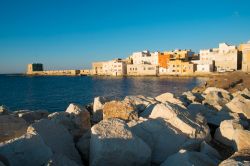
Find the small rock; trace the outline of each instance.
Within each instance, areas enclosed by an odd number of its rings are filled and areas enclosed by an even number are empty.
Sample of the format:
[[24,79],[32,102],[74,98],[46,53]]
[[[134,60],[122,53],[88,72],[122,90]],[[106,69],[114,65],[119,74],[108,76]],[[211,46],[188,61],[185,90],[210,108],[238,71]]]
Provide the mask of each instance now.
[[140,96],[126,96],[124,100],[124,102],[129,103],[130,103],[136,107],[136,108],[139,112],[139,113],[145,110],[146,107],[152,104],[155,104],[157,101],[155,99],[147,98],[143,96],[139,95]]
[[93,122],[97,123],[98,122],[102,120],[103,118],[103,109],[105,102],[107,102],[111,100],[105,97],[96,97],[94,98],[93,109],[93,116],[92,118]]
[[246,150],[243,150],[236,152],[229,158],[220,163],[219,166],[249,166],[250,164],[250,150],[248,149],[244,149]]
[[183,105],[183,102],[180,100],[174,97],[175,96],[171,93],[165,93],[160,95],[154,98],[156,99],[156,100],[163,103],[168,102],[175,104]]
[[8,108],[9,107],[4,106],[6,105],[1,105],[0,108],[0,115],[8,115],[10,112]]
[[246,149],[250,149],[250,131],[248,130],[236,129],[233,137],[235,144],[235,149],[238,151]]
[[18,117],[23,118],[26,122],[30,124],[35,122],[37,120],[44,119],[42,118],[47,118],[49,114],[48,111],[44,110],[40,110],[32,111],[26,110],[28,111],[19,112],[15,112],[16,115],[18,115]]

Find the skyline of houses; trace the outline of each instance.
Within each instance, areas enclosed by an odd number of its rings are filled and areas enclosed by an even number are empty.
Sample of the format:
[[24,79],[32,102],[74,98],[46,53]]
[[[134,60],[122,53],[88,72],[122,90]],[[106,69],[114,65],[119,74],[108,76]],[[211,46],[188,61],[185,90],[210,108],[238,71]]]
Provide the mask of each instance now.
[[239,46],[231,45],[224,43],[219,43],[218,48],[203,49],[199,51],[199,54],[196,54],[190,49],[181,50],[181,49],[171,51],[159,52],[151,52],[147,50],[139,52],[134,52],[129,56],[125,59],[117,59],[108,61],[100,62],[92,62],[92,75],[109,75],[114,76],[137,75],[191,75],[197,73],[225,72],[232,71],[241,70],[245,72],[250,72],[250,40],[246,43],[240,44]]
[[244,72],[250,72],[250,40],[246,43],[240,44],[239,46],[231,45],[224,43],[219,43],[218,48],[200,49],[199,54],[195,54],[191,49],[183,49],[185,50],[178,49],[169,51],[159,52],[161,51],[151,52],[147,50],[138,52],[134,52],[125,59],[120,59],[120,58],[107,61],[95,62],[92,63],[92,69],[74,70],[53,70],[49,71],[43,70],[43,65],[38,63],[34,64],[28,64],[27,74],[46,75],[89,75],[112,76],[150,76],[173,75],[186,75],[203,74],[215,72],[228,72],[232,71],[241,70]]

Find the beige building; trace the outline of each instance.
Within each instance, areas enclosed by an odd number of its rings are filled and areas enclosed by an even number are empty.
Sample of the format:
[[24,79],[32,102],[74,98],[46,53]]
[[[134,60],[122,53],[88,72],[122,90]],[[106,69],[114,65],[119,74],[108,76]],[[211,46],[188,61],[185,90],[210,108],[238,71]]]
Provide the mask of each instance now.
[[199,74],[199,72],[204,73],[213,72],[214,70],[214,61],[212,60],[192,60],[191,62],[195,64],[196,64],[196,71],[194,72],[198,72]]
[[127,67],[127,75],[134,76],[155,76],[159,74],[159,67],[157,65],[145,64],[128,64]]
[[228,71],[237,70],[241,68],[241,59],[240,54],[236,46],[232,46],[225,43],[220,43],[218,48],[209,49],[205,50],[200,50],[200,60],[213,61],[215,62],[215,70],[218,71]]
[[92,64],[93,68],[93,74],[95,75],[99,75],[116,76],[122,76],[127,74],[127,64],[125,59],[125,61],[120,59],[115,59],[117,60],[113,60],[104,62],[95,62]]
[[185,75],[194,74],[194,72],[196,69],[196,65],[188,61],[176,60],[171,60],[169,63],[168,74],[173,75]]
[[242,55],[242,71],[246,72],[250,72],[250,41],[246,42],[248,43],[242,44],[239,46],[239,51],[241,51]]

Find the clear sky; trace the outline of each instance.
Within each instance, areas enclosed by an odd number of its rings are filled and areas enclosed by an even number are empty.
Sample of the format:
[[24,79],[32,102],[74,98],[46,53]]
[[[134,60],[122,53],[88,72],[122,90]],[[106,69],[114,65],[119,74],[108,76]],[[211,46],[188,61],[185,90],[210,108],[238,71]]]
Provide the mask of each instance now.
[[120,57],[122,58],[126,57],[135,51],[149,50],[154,51],[161,51],[174,49],[178,48],[183,49],[192,49],[196,51],[207,48],[217,47],[219,42],[225,42],[236,45],[243,42],[250,40],[250,0],[0,0],[0,73],[8,73],[25,72],[27,63],[39,62],[43,63],[46,69],[74,69],[89,68],[92,61],[98,61],[107,60]]

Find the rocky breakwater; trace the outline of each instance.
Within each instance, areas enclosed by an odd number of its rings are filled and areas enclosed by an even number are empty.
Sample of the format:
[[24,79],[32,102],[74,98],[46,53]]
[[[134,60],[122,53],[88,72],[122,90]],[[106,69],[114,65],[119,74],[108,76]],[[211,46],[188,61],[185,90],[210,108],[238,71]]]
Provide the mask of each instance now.
[[249,89],[238,91],[233,94],[223,89],[209,87],[203,93],[186,92],[177,97],[170,93],[165,93],[154,98],[141,96],[128,96],[121,100],[113,100],[103,97],[96,97],[91,105],[85,107],[77,104],[70,104],[66,111],[51,113],[42,110],[38,111],[21,110],[12,112],[5,106],[0,106],[0,165],[7,166],[17,166],[22,165],[33,166],[37,165],[74,166],[80,165],[103,166],[120,165],[125,166],[142,165],[164,166],[173,165],[206,165],[210,166],[217,165],[250,165],[250,133],[249,129],[250,107],[250,93]]

